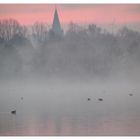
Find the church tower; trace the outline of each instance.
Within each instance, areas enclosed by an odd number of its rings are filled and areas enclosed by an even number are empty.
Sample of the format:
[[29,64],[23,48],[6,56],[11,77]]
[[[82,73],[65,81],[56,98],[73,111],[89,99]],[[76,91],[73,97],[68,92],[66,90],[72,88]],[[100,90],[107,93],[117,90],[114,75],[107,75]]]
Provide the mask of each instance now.
[[62,36],[63,34],[63,29],[62,31],[61,27],[58,14],[56,7],[55,9],[54,16],[52,28],[52,33],[56,36]]

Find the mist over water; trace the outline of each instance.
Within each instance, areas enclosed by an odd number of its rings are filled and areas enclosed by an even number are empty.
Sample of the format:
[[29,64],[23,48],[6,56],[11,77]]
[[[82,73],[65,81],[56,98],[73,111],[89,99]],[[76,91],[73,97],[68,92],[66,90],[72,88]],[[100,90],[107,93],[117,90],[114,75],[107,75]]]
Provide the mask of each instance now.
[[[20,32],[16,32],[11,35],[5,36],[0,35],[0,135],[140,135],[140,111],[139,107],[140,91],[139,86],[140,78],[139,74],[140,66],[140,33],[132,31],[125,27],[122,29],[115,35],[102,30],[95,25],[89,25],[87,29],[71,23],[68,31],[61,37],[55,36],[47,30],[46,26],[41,24],[34,25],[32,34],[28,34],[28,33],[22,26],[17,24]],[[12,110],[16,110],[16,114],[11,114]]]

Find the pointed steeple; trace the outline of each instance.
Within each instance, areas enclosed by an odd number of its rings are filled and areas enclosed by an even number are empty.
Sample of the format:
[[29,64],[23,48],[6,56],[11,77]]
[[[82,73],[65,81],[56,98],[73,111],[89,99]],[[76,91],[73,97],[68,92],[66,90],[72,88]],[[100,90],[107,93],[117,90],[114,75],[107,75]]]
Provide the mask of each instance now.
[[58,13],[56,8],[55,7],[54,17],[53,21],[52,30],[55,35],[62,35],[63,31],[62,31],[59,19]]

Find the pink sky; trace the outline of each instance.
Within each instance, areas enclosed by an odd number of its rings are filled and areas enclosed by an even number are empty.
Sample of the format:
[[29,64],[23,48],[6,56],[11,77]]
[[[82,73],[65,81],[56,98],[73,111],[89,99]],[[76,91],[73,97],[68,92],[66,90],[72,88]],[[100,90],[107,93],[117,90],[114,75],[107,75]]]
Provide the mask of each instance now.
[[[72,21],[72,22],[82,24],[87,24],[91,23],[100,24],[110,24],[114,22],[119,25],[122,24],[140,24],[140,4],[114,4],[110,5],[108,4],[57,4],[56,8],[57,7],[61,23],[66,24]],[[17,20],[22,24],[30,25],[37,21],[41,22],[45,22],[49,24],[51,24],[52,23],[55,5],[53,4],[0,4],[0,19],[3,19],[12,18]]]

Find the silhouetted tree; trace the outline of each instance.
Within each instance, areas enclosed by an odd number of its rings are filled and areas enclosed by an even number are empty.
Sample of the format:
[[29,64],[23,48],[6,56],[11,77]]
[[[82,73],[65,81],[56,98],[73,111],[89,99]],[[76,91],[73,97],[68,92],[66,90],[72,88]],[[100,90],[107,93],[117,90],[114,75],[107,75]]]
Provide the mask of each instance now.
[[46,40],[48,35],[48,27],[47,29],[48,25],[47,24],[36,22],[32,27],[32,34],[34,38],[35,39],[40,42],[42,42]]
[[19,22],[13,19],[8,19],[6,20],[1,20],[0,23],[0,37],[4,39],[5,41],[9,41],[10,40],[16,35],[20,36],[24,36],[25,31],[24,27],[23,29],[22,26],[18,23]]
[[91,34],[95,34],[96,35],[101,33],[101,28],[97,27],[95,24],[92,24],[88,25],[88,32]]

